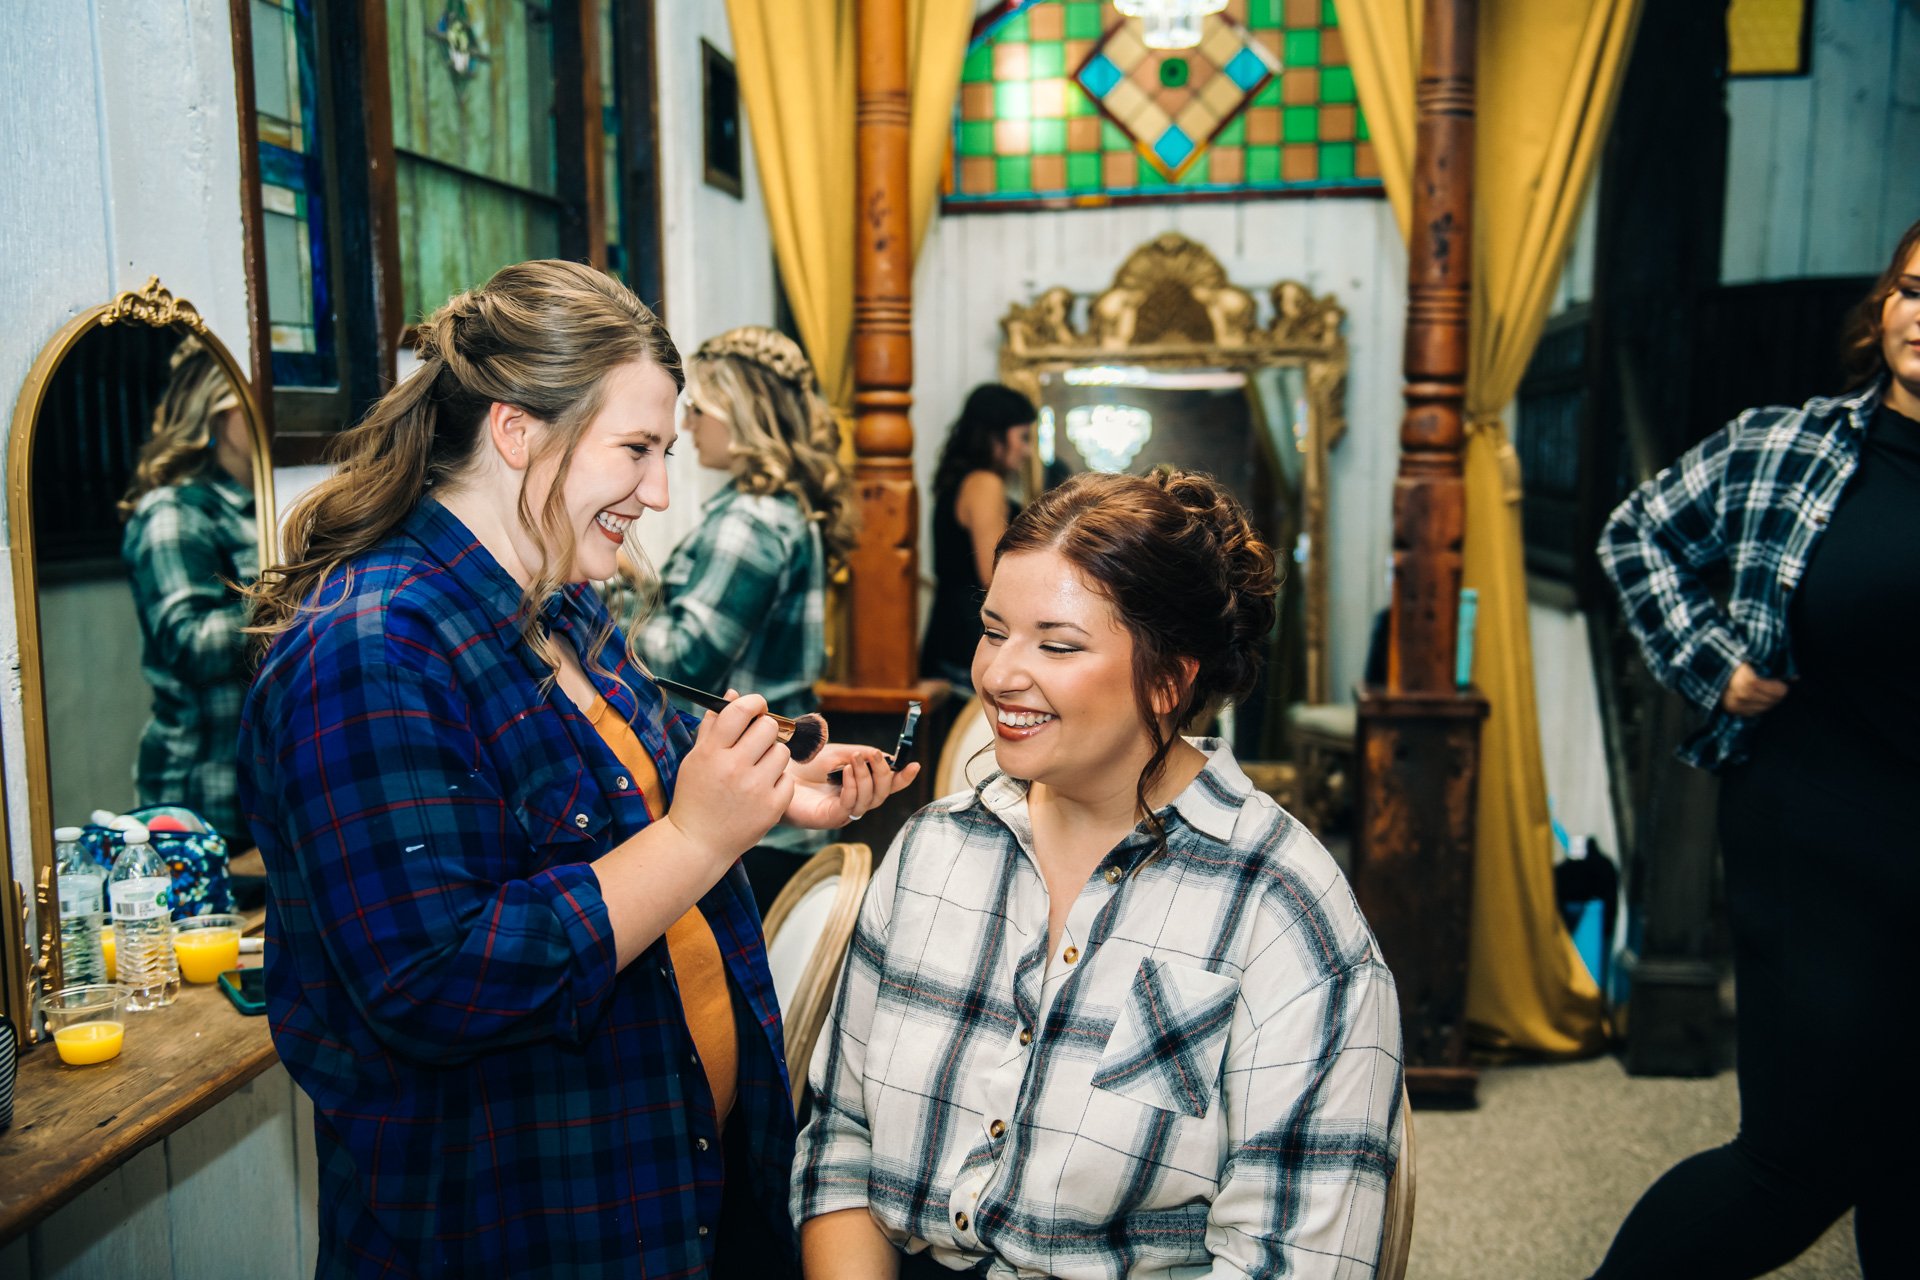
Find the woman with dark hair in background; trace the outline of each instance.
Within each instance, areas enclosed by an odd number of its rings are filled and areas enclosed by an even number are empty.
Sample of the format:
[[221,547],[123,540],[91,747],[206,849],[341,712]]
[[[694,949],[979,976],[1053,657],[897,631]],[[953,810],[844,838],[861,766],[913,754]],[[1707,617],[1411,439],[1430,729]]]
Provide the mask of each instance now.
[[1400,1031],[1395,987],[1343,875],[1311,835],[1250,782],[1223,741],[1182,737],[1181,729],[1252,687],[1275,620],[1274,558],[1236,502],[1207,476],[1163,469],[1150,476],[1082,473],[1035,500],[1000,540],[973,669],[1000,768],[975,789],[940,799],[911,818],[873,879],[856,926],[834,1012],[811,1065],[817,1107],[799,1145],[793,1199],[808,1275],[845,1280],[970,1272],[1082,1280],[1187,1276],[1372,1276],[1381,1244],[1385,1197],[1399,1149]]
[[995,546],[1018,510],[1007,494],[1007,479],[1023,469],[1031,446],[1031,430],[1038,414],[1032,402],[1019,392],[999,383],[976,386],[969,396],[944,445],[930,490],[932,501],[933,565],[936,585],[921,648],[921,675],[948,680],[961,692],[971,691],[970,665],[980,636],[979,606],[992,572]]
[[[1690,1157],[1659,1179],[1628,1216],[1597,1276],[1606,1280],[1761,1276],[1799,1255],[1851,1206],[1863,1274],[1875,1278],[1911,1273],[1909,1229],[1900,1226],[1915,1197],[1916,1109],[1902,1101],[1909,1081],[1910,934],[1920,881],[1908,787],[1920,772],[1920,685],[1910,672],[1912,637],[1920,632],[1920,222],[1908,229],[1849,333],[1857,387],[1851,394],[1747,412],[1641,487],[1613,514],[1598,549],[1654,675],[1710,715],[1680,757],[1721,775],[1719,827],[1734,948],[1741,1129],[1731,1144]],[[1731,572],[1731,603],[1722,608],[1705,579],[1721,568]]]

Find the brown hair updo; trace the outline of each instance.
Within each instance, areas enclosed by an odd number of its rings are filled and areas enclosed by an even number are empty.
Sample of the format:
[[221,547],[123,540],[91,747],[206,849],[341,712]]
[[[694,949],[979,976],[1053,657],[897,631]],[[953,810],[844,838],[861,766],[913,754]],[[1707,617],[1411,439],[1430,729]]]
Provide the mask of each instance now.
[[[1132,682],[1137,709],[1155,747],[1136,784],[1136,804],[1156,839],[1164,838],[1160,822],[1147,803],[1147,792],[1159,777],[1179,731],[1199,714],[1245,696],[1254,687],[1277,616],[1275,558],[1239,503],[1209,475],[1161,466],[1147,476],[1083,472],[1038,498],[1016,517],[996,547],[995,561],[1014,553],[1052,550],[1076,567],[1091,588],[1105,596],[1134,643]],[[1178,694],[1170,714],[1155,712],[1155,695],[1170,689]],[[1197,664],[1191,683],[1184,680],[1183,658]]]
[[[605,377],[628,363],[644,360],[666,371],[678,389],[685,384],[677,350],[658,317],[624,285],[594,268],[560,260],[536,260],[503,267],[484,285],[455,296],[420,326],[421,367],[389,390],[357,425],[338,436],[331,454],[337,470],[296,504],[286,518],[283,562],[266,571],[252,591],[255,633],[270,637],[294,625],[304,611],[320,606],[313,594],[336,572],[380,543],[403,522],[429,487],[457,485],[479,453],[487,413],[494,402],[515,406],[547,426],[534,458],[558,455],[558,465],[542,512],[531,512],[523,481],[518,517],[542,554],[522,597],[522,625],[542,658],[558,667],[552,640],[538,625],[541,607],[563,582],[571,536],[566,524],[563,489],[576,445],[601,405]],[[600,636],[581,657],[590,667],[606,637]]]

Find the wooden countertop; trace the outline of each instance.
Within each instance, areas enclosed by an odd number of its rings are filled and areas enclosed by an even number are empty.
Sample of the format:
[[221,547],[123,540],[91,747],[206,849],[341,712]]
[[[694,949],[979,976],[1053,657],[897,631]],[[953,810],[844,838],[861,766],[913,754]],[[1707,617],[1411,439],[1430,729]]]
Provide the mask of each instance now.
[[[241,1016],[216,985],[183,985],[175,1004],[164,1010],[128,1014],[125,1048],[117,1058],[95,1066],[71,1067],[61,1063],[50,1042],[24,1053],[19,1064],[13,1124],[0,1135],[0,1244],[22,1234],[137,1152],[174,1132],[258,1076],[276,1061],[265,1016]],[[262,912],[253,912],[248,933],[258,933]],[[258,965],[260,956],[242,956],[243,966]],[[243,859],[235,859],[235,870],[244,870]]]

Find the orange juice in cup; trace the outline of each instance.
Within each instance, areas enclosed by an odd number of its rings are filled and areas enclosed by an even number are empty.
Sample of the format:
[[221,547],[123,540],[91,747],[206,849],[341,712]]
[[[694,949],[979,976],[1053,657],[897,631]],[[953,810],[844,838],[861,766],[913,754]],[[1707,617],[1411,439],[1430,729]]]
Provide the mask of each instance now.
[[119,1055],[123,1046],[126,990],[118,985],[89,985],[65,988],[43,999],[42,1007],[60,1059],[69,1065],[82,1066],[105,1062]]
[[216,981],[221,973],[238,967],[239,945],[243,922],[239,917],[231,915],[206,915],[179,920],[174,924],[173,942],[183,981],[196,984],[209,984]]

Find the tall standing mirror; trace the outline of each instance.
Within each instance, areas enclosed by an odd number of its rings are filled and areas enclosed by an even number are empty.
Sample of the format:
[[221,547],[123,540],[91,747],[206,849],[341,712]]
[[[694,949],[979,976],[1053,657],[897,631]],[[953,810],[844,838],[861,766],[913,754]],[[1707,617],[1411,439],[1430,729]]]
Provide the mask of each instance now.
[[36,938],[9,942],[9,958],[33,953],[8,993],[17,1026],[26,1029],[32,974],[49,986],[60,981],[54,830],[83,824],[96,809],[119,813],[154,804],[185,805],[230,838],[243,835],[234,792],[237,715],[249,664],[244,602],[237,590],[273,560],[275,527],[269,443],[253,393],[232,355],[190,303],[151,281],[75,318],[40,352],[16,405],[8,462],[9,517],[20,661]]
[[1261,687],[1232,716],[1236,751],[1248,761],[1285,756],[1287,709],[1328,702],[1327,458],[1344,431],[1343,399],[1348,360],[1339,302],[1289,280],[1273,285],[1265,313],[1253,294],[1235,285],[1206,247],[1172,232],[1135,250],[1119,269],[1109,290],[1088,298],[1059,286],[1013,308],[1003,320],[1002,380],[1026,393],[1040,409],[1030,487],[1036,493],[1083,469],[1143,474],[1162,462],[1215,475],[1241,500],[1276,554],[1281,570],[1280,621]]

